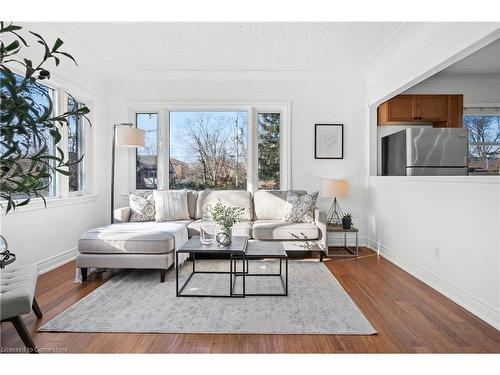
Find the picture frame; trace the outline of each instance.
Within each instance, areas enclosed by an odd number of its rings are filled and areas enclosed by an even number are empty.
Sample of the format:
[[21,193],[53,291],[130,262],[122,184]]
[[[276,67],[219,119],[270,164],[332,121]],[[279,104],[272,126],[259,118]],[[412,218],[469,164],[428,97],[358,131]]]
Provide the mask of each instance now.
[[344,149],[344,124],[315,124],[315,159],[343,159]]

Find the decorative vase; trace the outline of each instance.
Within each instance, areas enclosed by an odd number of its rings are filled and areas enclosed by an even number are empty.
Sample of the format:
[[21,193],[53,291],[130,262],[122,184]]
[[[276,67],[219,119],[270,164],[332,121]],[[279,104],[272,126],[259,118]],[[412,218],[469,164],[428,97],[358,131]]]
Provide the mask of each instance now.
[[343,217],[342,220],[342,225],[343,229],[351,229],[352,223],[352,219],[349,217]]
[[207,245],[212,244],[215,242],[216,238],[215,234],[216,232],[216,226],[214,222],[211,219],[211,218],[207,211],[203,216],[201,221],[200,228],[200,240],[201,244]]
[[216,236],[216,240],[219,245],[222,246],[227,246],[231,244],[232,233],[231,228],[223,228]]

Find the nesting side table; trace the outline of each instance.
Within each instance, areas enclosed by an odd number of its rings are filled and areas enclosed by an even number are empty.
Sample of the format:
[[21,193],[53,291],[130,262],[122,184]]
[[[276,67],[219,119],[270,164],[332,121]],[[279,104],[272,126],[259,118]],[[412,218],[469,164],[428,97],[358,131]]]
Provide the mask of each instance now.
[[[359,253],[358,238],[358,234],[359,230],[353,226],[349,229],[345,229],[341,226],[327,225],[327,232],[332,233],[336,233],[343,234],[344,238],[344,244],[343,248],[349,253],[347,254],[335,254],[332,256],[339,257],[358,257]],[[352,233],[355,237],[355,248],[347,246],[347,236]]]

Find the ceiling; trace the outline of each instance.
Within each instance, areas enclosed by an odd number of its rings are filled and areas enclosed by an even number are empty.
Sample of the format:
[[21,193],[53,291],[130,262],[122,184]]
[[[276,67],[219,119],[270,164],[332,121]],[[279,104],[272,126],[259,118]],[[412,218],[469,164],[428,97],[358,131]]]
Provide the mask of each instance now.
[[500,75],[500,39],[497,40],[447,68],[440,73],[452,74],[475,75],[479,74],[482,75]]
[[324,71],[328,72],[351,66],[365,65],[400,27],[403,23],[363,23],[359,22],[338,23],[188,23],[107,23],[58,23],[52,24],[62,35],[78,45],[98,61],[110,66],[127,68],[136,71]]

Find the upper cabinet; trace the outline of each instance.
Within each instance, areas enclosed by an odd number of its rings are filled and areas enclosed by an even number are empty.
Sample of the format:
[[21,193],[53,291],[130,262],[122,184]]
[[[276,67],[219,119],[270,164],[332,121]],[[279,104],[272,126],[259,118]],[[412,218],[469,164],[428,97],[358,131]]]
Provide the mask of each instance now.
[[462,127],[463,105],[463,95],[399,95],[381,104],[378,109],[378,125],[399,125],[402,123],[433,123],[433,127]]

